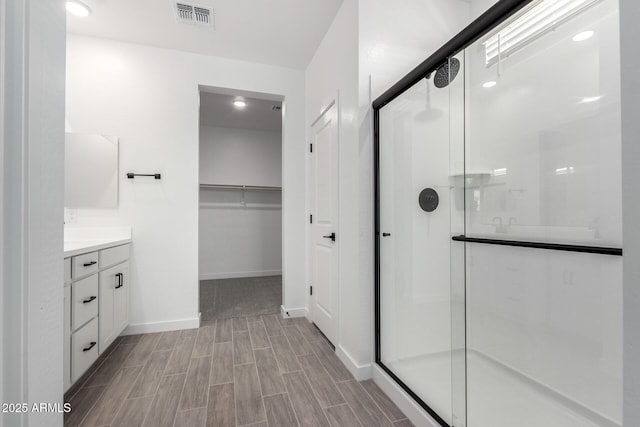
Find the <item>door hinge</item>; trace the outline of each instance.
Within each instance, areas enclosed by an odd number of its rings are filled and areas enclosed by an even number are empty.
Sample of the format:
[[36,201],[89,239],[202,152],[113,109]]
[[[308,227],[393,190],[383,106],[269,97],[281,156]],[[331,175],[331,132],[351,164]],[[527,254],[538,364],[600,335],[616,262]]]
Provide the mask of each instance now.
[[310,286],[310,295],[313,295],[313,286]]
[[313,145],[314,144],[310,143],[310,153],[313,153]]
[[314,223],[313,222],[313,216],[314,215],[310,214],[310,224]]

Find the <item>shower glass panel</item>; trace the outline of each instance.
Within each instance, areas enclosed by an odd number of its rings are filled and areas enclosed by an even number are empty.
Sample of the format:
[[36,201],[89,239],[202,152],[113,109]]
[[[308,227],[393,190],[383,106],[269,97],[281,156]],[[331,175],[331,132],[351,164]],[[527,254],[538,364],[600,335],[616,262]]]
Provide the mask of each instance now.
[[[567,1],[537,1],[466,48],[466,174],[483,177],[478,184],[466,186],[466,236],[490,239],[619,248],[622,244],[621,217],[620,88],[618,6],[617,0],[582,1],[586,7],[559,21],[558,17],[548,31],[524,37],[517,43],[507,44],[509,36],[524,28],[537,16],[553,16],[550,9]],[[471,427],[534,426],[621,426],[622,412],[622,257],[616,256],[480,244],[466,242],[467,376],[467,425]],[[491,49],[499,36],[503,42],[503,55]]]
[[465,156],[464,152],[465,124],[465,60],[464,51],[452,58],[460,63],[459,78],[451,79],[448,87],[450,95],[449,121],[450,131],[450,139],[449,186],[451,197],[449,207],[450,220],[449,229],[450,253],[449,251],[451,323],[451,399],[452,421],[451,426],[466,426],[466,303],[465,272],[465,246],[451,240],[451,236],[465,235],[465,187],[470,184],[477,183],[478,177],[469,176],[465,175]]
[[[470,189],[467,210],[468,236],[605,246],[621,246],[620,100],[620,66],[619,43],[617,0],[598,1],[591,7],[536,39],[526,42],[497,61],[497,56],[487,65],[488,41],[508,29],[513,19],[495,29],[466,49],[467,65],[467,174],[485,174],[488,184]],[[536,2],[541,6],[553,1]]]
[[[451,181],[451,163],[457,163],[461,172],[464,159],[463,152],[459,150],[457,162],[452,162],[450,149],[451,121],[456,120],[461,130],[464,120],[462,102],[458,102],[458,113],[451,114],[451,92],[464,97],[462,64],[459,59],[453,58],[427,78],[423,79],[387,105],[379,114],[379,201],[379,249],[380,253],[379,274],[379,364],[414,393],[428,407],[432,414],[448,424],[452,423],[452,326],[450,260],[451,233],[450,229]],[[447,84],[451,80],[460,83],[455,86]]]
[[[413,72],[376,101],[377,233],[376,362],[443,426],[470,427],[620,427],[622,423],[622,305],[621,134],[619,21],[618,0],[535,0],[498,15],[488,12],[470,32],[466,41],[448,51],[457,53],[443,62],[441,55],[427,59],[419,74]],[[498,7],[512,7],[515,2],[499,2]]]

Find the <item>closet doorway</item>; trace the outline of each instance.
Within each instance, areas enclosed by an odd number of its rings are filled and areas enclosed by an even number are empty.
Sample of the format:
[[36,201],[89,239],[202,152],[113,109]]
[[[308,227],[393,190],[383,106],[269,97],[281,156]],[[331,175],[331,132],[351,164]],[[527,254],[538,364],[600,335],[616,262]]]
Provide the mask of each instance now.
[[207,91],[201,90],[200,99],[199,144],[199,276],[200,280],[199,303],[201,321],[279,313],[282,300],[282,99],[272,95],[223,90]]

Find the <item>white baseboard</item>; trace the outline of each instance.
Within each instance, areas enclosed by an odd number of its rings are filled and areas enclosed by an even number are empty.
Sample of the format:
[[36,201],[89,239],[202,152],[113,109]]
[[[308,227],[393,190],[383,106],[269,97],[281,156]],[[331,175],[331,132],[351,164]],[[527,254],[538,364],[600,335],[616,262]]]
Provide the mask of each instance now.
[[306,317],[307,310],[303,307],[304,308],[285,308],[285,307],[281,305],[281,316],[284,318],[289,318]]
[[205,273],[199,275],[199,280],[211,280],[218,279],[239,278],[250,277],[273,276],[282,275],[282,270],[264,270],[262,271],[257,271],[235,272],[213,273]]
[[371,364],[360,365],[356,363],[354,359],[344,349],[340,344],[336,348],[336,354],[337,356],[347,368],[357,381],[361,381],[365,380],[370,379],[372,374],[371,369]]
[[372,379],[380,388],[398,407],[411,421],[417,427],[440,427],[440,424],[437,422],[427,413],[394,381],[376,364],[372,364]]
[[123,331],[122,335],[129,335],[147,333],[151,333],[168,331],[199,328],[200,324],[200,320],[197,316],[196,318],[184,319],[169,321],[145,323],[143,324],[131,324]]

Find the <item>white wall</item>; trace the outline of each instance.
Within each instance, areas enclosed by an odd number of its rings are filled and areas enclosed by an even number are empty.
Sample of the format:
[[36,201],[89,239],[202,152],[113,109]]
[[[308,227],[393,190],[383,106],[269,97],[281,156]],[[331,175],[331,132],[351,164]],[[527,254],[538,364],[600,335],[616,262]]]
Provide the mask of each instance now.
[[[199,262],[200,280],[239,277],[263,276],[280,274],[282,269],[282,230],[281,193],[274,191],[244,191],[244,200],[242,190],[228,190],[200,189],[199,239]],[[281,132],[217,127],[200,126],[200,182],[212,184],[265,186],[279,187],[281,183],[281,151],[282,141]]]
[[200,183],[211,184],[268,186],[280,187],[282,182],[282,133],[278,131],[243,129],[206,126],[200,126]]
[[282,212],[279,192],[245,192],[245,203],[241,202],[242,191],[234,190],[224,190],[220,191],[204,189],[200,191],[199,240],[199,262],[200,280],[242,277],[249,277],[279,275],[282,271]]
[[[133,285],[130,322],[140,330],[192,327],[198,316],[198,158],[199,85],[245,90],[284,96],[283,197],[283,215],[286,226],[283,232],[284,255],[284,306],[291,308],[304,307],[304,135],[304,73],[300,71],[100,39],[70,35],[68,39],[67,76],[67,121],[71,131],[117,135],[120,139],[120,194],[118,210],[79,210],[78,225],[131,225],[133,230],[132,265]],[[125,172],[162,173],[162,180],[144,179],[126,180]]]
[[[62,224],[63,220],[64,98],[65,13],[63,1],[37,0],[0,1],[0,100],[2,115],[0,130],[1,187],[1,276],[0,311],[2,327],[0,401],[31,404],[42,402],[61,405],[63,400],[62,368],[63,348],[62,326],[63,312],[63,244]],[[0,426],[63,426],[63,413],[45,413],[27,412],[0,415]]]
[[[477,0],[471,2],[464,0],[408,0],[390,7],[388,3],[382,0],[360,0],[359,22],[360,60],[360,96],[361,104],[368,100],[368,77],[371,75],[372,99],[376,98],[429,56],[461,30],[483,11],[488,0],[481,0],[482,6],[476,6]],[[471,5],[478,8],[472,16]]]
[[640,37],[640,3],[636,0],[620,0],[621,49],[622,109],[622,163],[624,258],[623,276],[624,326],[624,426],[640,425],[640,366],[638,362],[640,356],[640,289],[640,229],[637,225],[637,220],[640,216],[640,198],[637,197],[638,193],[640,150],[637,141],[640,134],[640,122],[637,115],[640,110],[640,81],[637,77],[637,71],[640,64],[640,52],[636,44]]
[[358,188],[357,178],[358,140],[357,116],[358,18],[357,13],[358,5],[356,0],[345,0],[307,69],[307,121],[307,135],[310,135],[311,124],[339,93],[338,105],[339,141],[339,224],[337,244],[339,248],[340,289],[339,334],[337,349],[342,358],[352,370],[361,367],[366,375],[371,362],[370,351],[370,305],[371,284],[358,279],[358,265],[353,261],[358,258],[359,242],[359,229],[357,196]]

